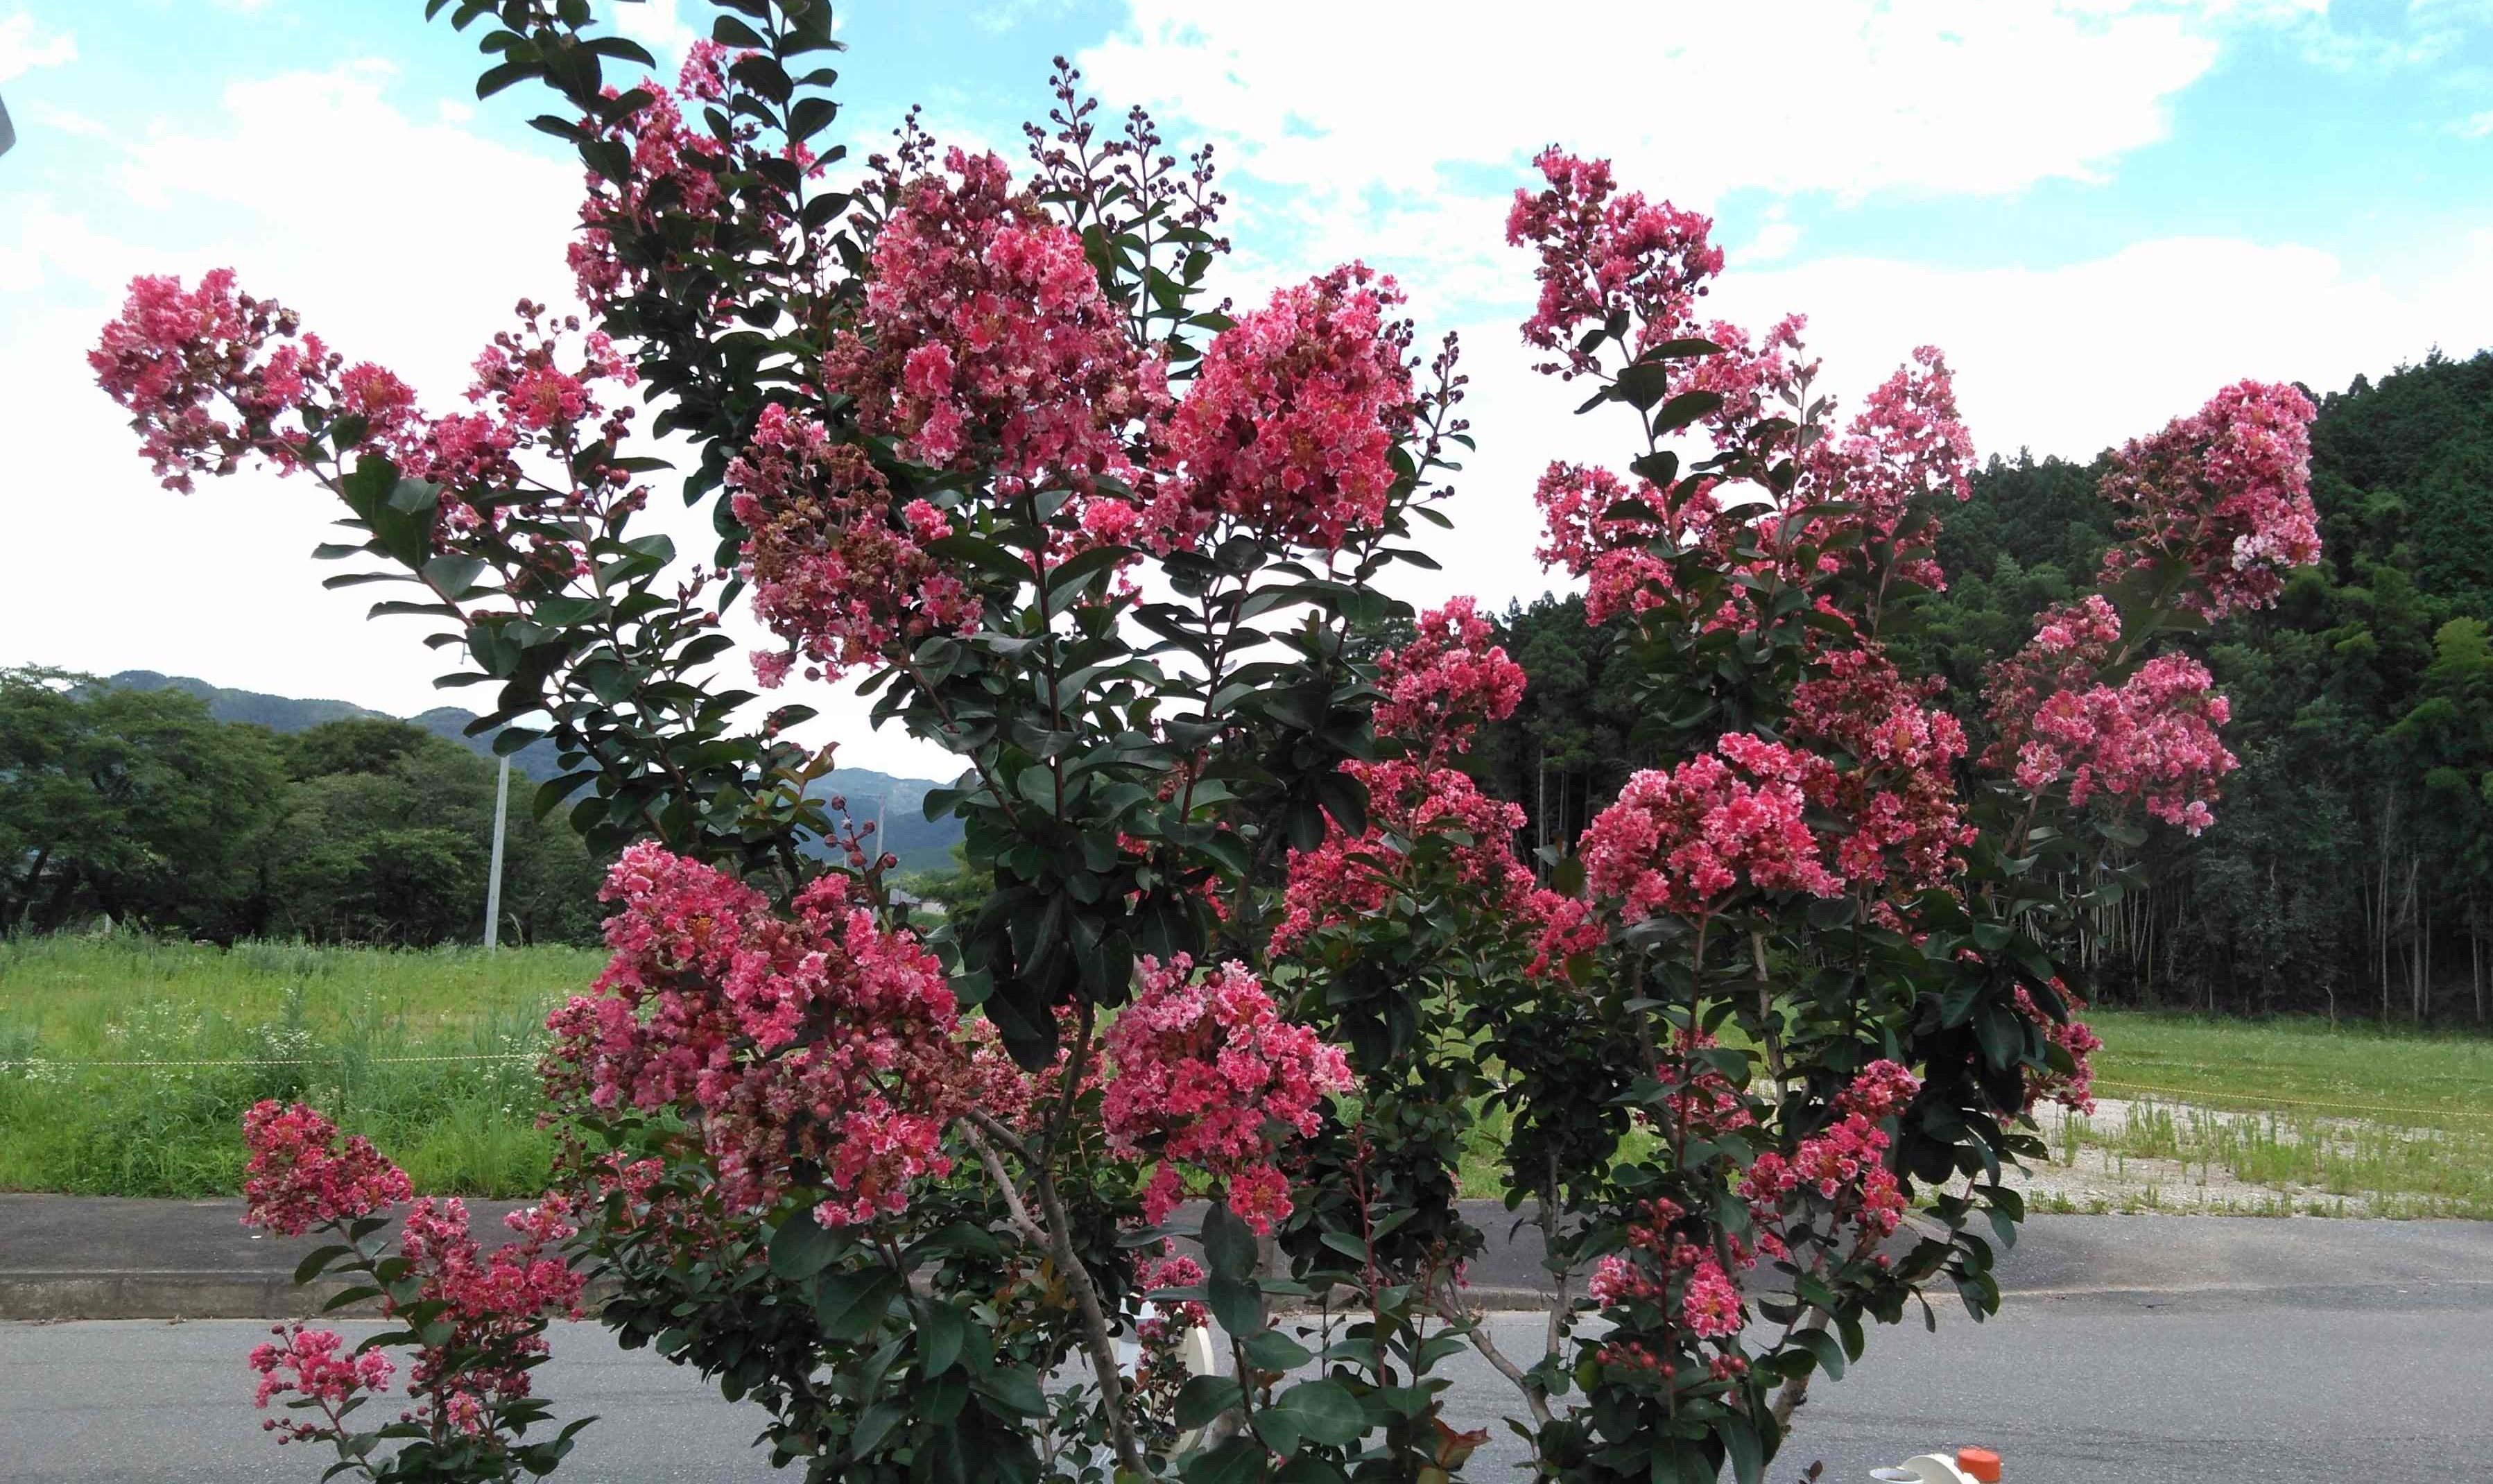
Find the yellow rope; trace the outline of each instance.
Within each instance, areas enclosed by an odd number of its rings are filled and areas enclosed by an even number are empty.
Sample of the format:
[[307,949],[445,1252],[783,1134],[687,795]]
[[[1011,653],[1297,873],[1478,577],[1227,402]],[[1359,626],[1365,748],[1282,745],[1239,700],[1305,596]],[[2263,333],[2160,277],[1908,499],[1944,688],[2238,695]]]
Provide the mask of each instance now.
[[2185,1099],[2247,1102],[2282,1106],[2322,1108],[2386,1114],[2400,1114],[2429,1119],[2448,1118],[2493,1119],[2493,1113],[2454,1109],[2425,1109],[2271,1097],[2260,1095],[2151,1086],[2118,1081],[2098,1077],[2092,1083],[2093,1087],[2155,1094]]

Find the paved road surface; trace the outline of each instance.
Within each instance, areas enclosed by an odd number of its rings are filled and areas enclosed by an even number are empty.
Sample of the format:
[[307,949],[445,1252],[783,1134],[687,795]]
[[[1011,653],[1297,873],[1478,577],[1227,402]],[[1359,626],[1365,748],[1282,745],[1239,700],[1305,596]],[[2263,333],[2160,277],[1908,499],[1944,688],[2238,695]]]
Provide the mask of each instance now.
[[[1980,1441],[2005,1453],[2015,1484],[2213,1484],[2473,1478],[2493,1439],[2493,1225],[2060,1218],[2037,1223],[2019,1252],[2008,1312],[1981,1327],[1943,1308],[1936,1338],[1915,1325],[1874,1334],[1871,1360],[1846,1381],[1820,1385],[1773,1478],[1788,1484],[1812,1458],[1826,1461],[1828,1480],[1861,1480],[1871,1466],[1932,1447]],[[265,1328],[248,1321],[0,1324],[0,1478],[18,1484],[139,1480],[198,1481],[312,1480],[326,1459],[272,1445],[258,1430],[241,1356]],[[618,1353],[595,1325],[562,1326],[542,1380],[566,1410],[601,1413],[559,1478],[621,1483],[783,1478],[747,1450],[759,1414],[719,1403],[694,1378],[646,1355]],[[1486,1423],[1505,1408],[1498,1382],[1479,1365],[1457,1366],[1452,1411]],[[1470,1476],[1507,1479],[1516,1449],[1501,1430]],[[1500,1319],[1511,1348],[1528,1343],[1534,1320]]]

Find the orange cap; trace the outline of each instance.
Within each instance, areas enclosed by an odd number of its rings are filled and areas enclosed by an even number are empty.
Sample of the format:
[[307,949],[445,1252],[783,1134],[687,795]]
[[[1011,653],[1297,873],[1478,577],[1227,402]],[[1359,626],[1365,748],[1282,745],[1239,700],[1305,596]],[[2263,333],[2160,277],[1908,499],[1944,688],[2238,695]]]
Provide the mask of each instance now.
[[1997,1484],[2001,1478],[2001,1462],[1998,1454],[1991,1449],[1977,1447],[1959,1448],[1956,1457],[1957,1465],[1961,1471],[1980,1484]]

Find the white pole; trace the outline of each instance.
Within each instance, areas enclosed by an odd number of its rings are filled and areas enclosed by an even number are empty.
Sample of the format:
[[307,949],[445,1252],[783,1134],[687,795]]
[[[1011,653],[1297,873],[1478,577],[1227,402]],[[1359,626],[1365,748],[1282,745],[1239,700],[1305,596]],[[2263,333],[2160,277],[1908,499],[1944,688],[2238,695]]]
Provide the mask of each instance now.
[[505,832],[511,765],[508,756],[503,756],[499,766],[483,945],[489,952],[495,950],[497,944]]

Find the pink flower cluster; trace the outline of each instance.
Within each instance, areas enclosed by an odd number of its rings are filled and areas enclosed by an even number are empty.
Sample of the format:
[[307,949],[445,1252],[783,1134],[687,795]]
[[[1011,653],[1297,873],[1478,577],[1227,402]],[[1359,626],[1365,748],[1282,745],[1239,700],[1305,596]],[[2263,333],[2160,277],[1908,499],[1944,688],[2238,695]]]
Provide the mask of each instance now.
[[1927,533],[1896,546],[1899,523],[1914,500],[1945,494],[1961,501],[1970,498],[1973,446],[1970,434],[1959,415],[1950,372],[1939,349],[1924,345],[1913,351],[1912,360],[1873,390],[1842,437],[1823,439],[1805,453],[1809,480],[1801,500],[1841,500],[1850,509],[1843,518],[1809,522],[1806,533],[1814,545],[1826,543],[1841,524],[1858,524],[1868,536],[1871,553],[1883,559],[1897,575],[1935,591],[1944,586],[1944,574],[1930,554]]
[[1413,400],[1408,325],[1387,319],[1403,299],[1393,280],[1354,262],[1276,293],[1265,308],[1246,314],[1215,339],[1200,362],[1198,375],[1165,429],[1166,447],[1178,469],[1147,515],[1165,545],[1178,543],[1224,515],[1246,528],[1325,551],[1338,550],[1352,530],[1381,524],[1396,477],[1391,456],[1397,435],[1411,423]]
[[[596,382],[633,386],[638,375],[602,333],[588,333],[575,354],[560,342],[580,328],[577,318],[550,319],[541,306],[520,302],[520,330],[498,334],[478,359],[467,398],[485,410],[435,418],[424,414],[411,388],[391,371],[369,362],[347,364],[280,306],[237,292],[230,270],[216,270],[191,291],[169,277],[135,279],[122,315],[106,326],[89,360],[105,391],[131,411],[145,452],[167,488],[190,491],[195,472],[230,473],[249,456],[290,474],[310,456],[309,426],[334,430],[342,458],[364,450],[387,454],[405,474],[445,486],[435,540],[445,549],[465,549],[477,531],[499,530],[516,516],[590,511],[611,515],[646,498],[620,469],[578,457],[590,446],[619,442],[634,414],[600,401]],[[552,587],[581,571],[586,559],[575,543],[535,530],[520,545],[521,578]],[[530,448],[545,454],[560,479],[522,504],[509,499],[526,480],[516,455]]]
[[[832,441],[820,422],[775,404],[765,409],[742,455],[725,472],[733,512],[749,533],[743,548],[743,573],[753,585],[755,615],[817,664],[834,672],[876,662],[895,644],[911,643],[940,629],[968,627],[976,619],[976,601],[958,576],[925,553],[924,544],[950,532],[949,520],[928,500],[915,500],[895,518],[889,485],[861,447]],[[757,676],[768,686],[784,679],[790,663],[786,656],[757,658]]]
[[1826,863],[1831,850],[1803,820],[1810,786],[1832,770],[1824,759],[1747,734],[1728,734],[1718,742],[1715,754],[1700,755],[1669,771],[1644,770],[1631,776],[1615,803],[1593,819],[1578,844],[1588,883],[1596,893],[1620,899],[1630,921],[1665,914],[1702,915],[1718,910],[1733,889],[1836,895],[1844,879]]
[[1700,1029],[1694,1032],[1682,1030],[1671,1033],[1671,1049],[1655,1068],[1655,1075],[1667,1090],[1664,1100],[1665,1113],[1677,1132],[1693,1137],[1707,1137],[1756,1125],[1757,1119],[1740,1086],[1709,1063],[1697,1059],[1694,1053],[1717,1046],[1716,1038]]
[[105,393],[132,414],[131,426],[141,435],[141,450],[165,488],[189,494],[196,473],[229,474],[255,454],[286,474],[299,467],[303,434],[276,427],[278,419],[305,404],[327,401],[335,392],[343,360],[313,334],[298,337],[299,318],[277,303],[238,291],[231,268],[208,271],[194,290],[170,275],[135,277],[121,314],[105,325],[87,360]]
[[2322,550],[2309,487],[2309,424],[2317,409],[2295,386],[2244,380],[2218,392],[2202,409],[2118,450],[2100,489],[2104,497],[2122,508],[2127,541],[2105,554],[2107,578],[2161,556],[2182,560],[2197,582],[2182,601],[2208,620],[2273,602],[2289,570],[2316,562]]
[[[408,475],[443,484],[441,541],[448,548],[524,519],[532,525],[525,538],[531,568],[549,588],[586,570],[588,558],[578,539],[558,540],[543,528],[552,518],[613,517],[646,504],[647,490],[612,463],[581,458],[591,447],[617,448],[627,436],[636,412],[619,396],[638,384],[638,371],[602,331],[583,331],[577,316],[553,317],[544,305],[522,299],[515,308],[518,327],[496,333],[472,363],[473,378],[464,397],[477,410],[431,418],[420,413],[404,386],[387,387],[396,415],[374,423],[374,439]],[[532,480],[519,460],[522,454],[538,454],[553,481]],[[515,504],[509,496],[525,488],[535,497]]]
[[[1613,1309],[1639,1303],[1667,1304],[1673,1287],[1680,1292],[1675,1314],[1679,1325],[1698,1340],[1723,1340],[1738,1335],[1744,1324],[1744,1298],[1738,1283],[1714,1250],[1671,1228],[1686,1212],[1675,1201],[1660,1198],[1650,1201],[1627,1229],[1628,1252],[1603,1257],[1588,1283],[1588,1293],[1601,1308]],[[1734,1245],[1733,1256],[1745,1264],[1754,1264],[1755,1255]]]
[[[1928,531],[1899,542],[1901,520],[1914,500],[1936,494],[1969,499],[1973,442],[1957,408],[1952,376],[1939,349],[1925,346],[1874,391],[1841,434],[1823,437],[1793,453],[1801,478],[1787,496],[1745,506],[1768,548],[1784,555],[1803,546],[1819,550],[1809,570],[1786,559],[1782,575],[1792,581],[1844,570],[1838,538],[1859,531],[1864,558],[1880,568],[1929,588],[1943,587],[1943,574],[1930,555]],[[1790,314],[1755,344],[1741,327],[1716,320],[1705,333],[1727,352],[1692,363],[1686,385],[1721,395],[1724,404],[1703,420],[1720,451],[1740,446],[1766,419],[1825,416],[1834,402],[1810,386],[1820,363],[1803,358],[1804,316]],[[1841,501],[1842,513],[1798,514],[1808,506]],[[1789,447],[1798,435],[1788,426],[1766,443]],[[1770,460],[1774,445],[1750,450]]]
[[946,158],[950,179],[929,174],[899,185],[899,203],[876,236],[865,302],[856,332],[839,337],[825,360],[827,382],[856,398],[862,426],[895,439],[906,457],[930,466],[966,470],[991,467],[1007,482],[1006,492],[1053,480],[1084,485],[1099,474],[1129,472],[1126,432],[1161,414],[1168,403],[1163,366],[1134,347],[1120,310],[1106,299],[1076,233],[1053,221],[1032,195],[1016,193],[1002,158],[953,150]]
[[1275,1125],[1307,1136],[1317,1131],[1323,1100],[1353,1085],[1347,1062],[1340,1049],[1322,1043],[1311,1029],[1282,1020],[1271,997],[1245,964],[1232,960],[1196,979],[1192,961],[1183,954],[1164,964],[1148,956],[1137,962],[1141,990],[1109,1026],[1104,1045],[1114,1070],[1106,1085],[1102,1115],[1112,1150],[1156,1154],[1161,1162],[1144,1196],[1146,1219],[1160,1223],[1184,1196],[1179,1166],[1191,1166],[1223,1182],[1228,1207],[1260,1235],[1291,1211],[1287,1178],[1275,1163],[1279,1151],[1266,1130]]
[[[706,40],[694,43],[672,91],[652,77],[642,82],[651,101],[607,128],[607,136],[629,148],[630,169],[625,178],[610,181],[590,171],[580,215],[581,229],[566,255],[584,302],[602,312],[616,299],[640,288],[650,267],[617,250],[615,234],[654,231],[667,217],[697,223],[728,219],[726,195],[719,177],[735,166],[729,143],[685,124],[683,102],[719,102],[725,93],[724,50]],[[740,141],[755,136],[757,125],[739,120],[734,136]]]
[[1493,625],[1478,616],[1474,599],[1460,595],[1421,616],[1413,641],[1379,655],[1377,687],[1383,695],[1373,712],[1376,732],[1400,739],[1424,754],[1434,757],[1446,749],[1465,752],[1480,724],[1507,719],[1520,703],[1527,681],[1523,669],[1492,643]]
[[[453,1424],[471,1432],[480,1429],[487,1407],[529,1395],[528,1361],[548,1353],[539,1319],[553,1313],[578,1318],[585,1279],[553,1250],[576,1232],[570,1206],[561,1196],[550,1196],[537,1205],[507,1215],[504,1223],[519,1238],[485,1255],[470,1231],[468,1214],[461,1200],[418,1199],[405,1218],[400,1246],[420,1285],[421,1301],[442,1303],[453,1332],[448,1346],[422,1350],[409,1381],[417,1392],[430,1392]],[[490,1355],[492,1364],[450,1366],[446,1356],[462,1352]]]
[[1953,770],[1968,748],[1962,726],[1953,715],[1927,703],[1937,683],[1907,681],[1880,650],[1865,647],[1826,653],[1814,674],[1794,687],[1789,734],[1794,740],[1847,752],[1856,766],[1828,773],[1812,800],[1840,813],[1849,825],[1836,845],[1836,867],[1848,881],[1895,882],[1916,889],[1935,885],[1962,868],[1962,852],[1975,833],[1964,821]]
[[1281,921],[1269,943],[1276,955],[1295,951],[1312,931],[1337,924],[1358,922],[1383,910],[1393,893],[1409,886],[1411,843],[1432,833],[1457,833],[1468,838],[1452,844],[1448,852],[1456,880],[1487,911],[1525,917],[1537,912],[1532,874],[1514,858],[1512,841],[1525,820],[1518,805],[1485,796],[1468,774],[1401,760],[1346,762],[1341,769],[1368,789],[1369,830],[1353,836],[1330,821],[1326,840],[1312,851],[1290,850]]
[[1788,314],[1760,336],[1753,336],[1747,327],[1720,318],[1706,326],[1702,337],[1723,348],[1723,352],[1689,361],[1683,389],[1712,392],[1722,399],[1721,405],[1701,421],[1719,446],[1728,446],[1755,425],[1771,417],[1794,417],[1804,409],[1798,405],[1806,385],[1815,379],[1821,363],[1805,357],[1806,315]]
[[1538,194],[1518,189],[1506,225],[1509,244],[1533,248],[1538,256],[1539,304],[1522,327],[1525,342],[1556,356],[1536,369],[1569,378],[1600,371],[1597,357],[1578,344],[1580,336],[1623,314],[1635,324],[1631,355],[1694,332],[1694,301],[1705,292],[1704,282],[1723,268],[1723,253],[1708,242],[1712,220],[1632,192],[1620,195],[1607,161],[1578,159],[1552,146],[1534,159],[1547,183]]
[[1761,1232],[1772,1233],[1779,1244],[1787,1244],[1797,1236],[1796,1221],[1814,1228],[1816,1215],[1792,1209],[1794,1197],[1815,1195],[1837,1235],[1849,1228],[1856,1247],[1865,1249],[1893,1232],[1907,1207],[1902,1188],[1885,1162],[1890,1138],[1879,1123],[1901,1109],[1919,1090],[1918,1080],[1901,1065],[1883,1060],[1871,1063],[1834,1102],[1838,1121],[1803,1139],[1789,1158],[1772,1149],[1759,1155],[1742,1181],[1741,1191]]
[[246,1223],[286,1236],[297,1236],[320,1225],[373,1215],[412,1196],[409,1178],[361,1136],[349,1136],[339,1150],[335,1125],[306,1105],[284,1105],[272,1100],[257,1103],[244,1114],[244,1131],[250,1154],[245,1169]]
[[395,1366],[380,1349],[341,1353],[345,1341],[333,1330],[310,1329],[298,1322],[271,1328],[278,1340],[255,1347],[249,1356],[250,1368],[261,1378],[255,1389],[255,1407],[264,1409],[279,1397],[295,1394],[315,1404],[327,1426],[271,1418],[262,1423],[265,1430],[278,1434],[280,1443],[322,1439],[338,1430],[346,1405],[361,1394],[384,1392],[395,1375]]
[[2093,1113],[2091,1055],[2103,1047],[2100,1037],[2073,1014],[2086,1008],[2086,1003],[2057,978],[2050,982],[2071,1012],[2070,1019],[2054,1020],[2022,985],[2015,990],[2015,1001],[2018,1012],[2040,1029],[2047,1039],[2069,1055],[2075,1067],[2071,1073],[2032,1069],[2027,1070],[2026,1111],[2047,1099],[2080,1113]]
[[2027,647],[1993,669],[1986,703],[1998,737],[1985,757],[1986,765],[2012,772],[2019,786],[2034,794],[2065,782],[2072,806],[2083,807],[2097,794],[2141,802],[2148,813],[2196,834],[2211,824],[2217,781],[2238,765],[2218,736],[2231,712],[2204,666],[2186,655],[2169,652],[2147,661],[2118,686],[2097,681],[2096,673],[2115,658],[2121,629],[2118,615],[2102,596],[2046,612]]
[[282,363],[264,356],[270,339],[292,338],[300,323],[291,309],[234,291],[234,269],[220,266],[188,290],[175,276],[130,279],[130,297],[86,359],[104,392],[130,410],[130,426],[139,431],[139,447],[166,488],[190,494],[193,474],[231,474],[251,450],[269,455],[286,469],[286,445],[268,426],[302,398],[306,377],[332,377],[338,366],[315,336],[280,348]]
[[[1590,579],[1585,606],[1588,624],[1600,625],[1620,615],[1644,613],[1671,601],[1677,594],[1665,552],[1705,551],[1727,564],[1731,540],[1739,533],[1742,523],[1725,518],[1708,483],[1688,494],[1667,493],[1641,478],[1632,486],[1608,470],[1553,461],[1539,480],[1533,496],[1544,514],[1545,537],[1536,554],[1543,562]],[[1646,507],[1656,518],[1611,517],[1608,512],[1628,500]]]
[[[585,1280],[553,1250],[576,1232],[568,1200],[555,1196],[504,1219],[519,1239],[485,1255],[470,1233],[463,1202],[415,1199],[403,1223],[399,1252],[418,1285],[417,1303],[437,1303],[452,1331],[444,1343],[420,1348],[410,1386],[437,1415],[463,1431],[481,1431],[492,1404],[528,1395],[527,1362],[547,1352],[539,1322],[550,1313],[577,1316]],[[246,1112],[246,1223],[290,1236],[320,1227],[337,1230],[411,1197],[408,1177],[357,1136],[338,1148],[335,1126],[308,1106],[264,1101]],[[337,1335],[296,1328],[283,1343],[255,1349],[251,1365],[262,1376],[257,1404],[292,1390],[318,1400],[332,1426],[270,1423],[289,1440],[325,1436],[336,1429],[339,1408],[357,1390],[377,1391],[390,1379],[391,1365],[377,1354],[339,1358]],[[382,1293],[382,1313],[395,1317],[407,1307],[396,1294]]]
[[605,929],[614,956],[592,989],[549,1017],[556,1042],[548,1065],[549,1089],[558,1103],[582,1098],[594,1106],[674,1111],[697,1126],[731,1208],[763,1209],[787,1188],[794,1161],[819,1163],[832,1191],[815,1213],[828,1227],[905,1210],[911,1182],[949,1172],[942,1133],[966,1105],[970,1080],[967,1054],[954,1044],[957,1011],[940,963],[908,933],[884,929],[865,905],[849,900],[849,877],[825,874],[797,893],[790,919],[775,915],[762,894],[717,869],[645,841],[626,848],[600,896],[617,905]]

